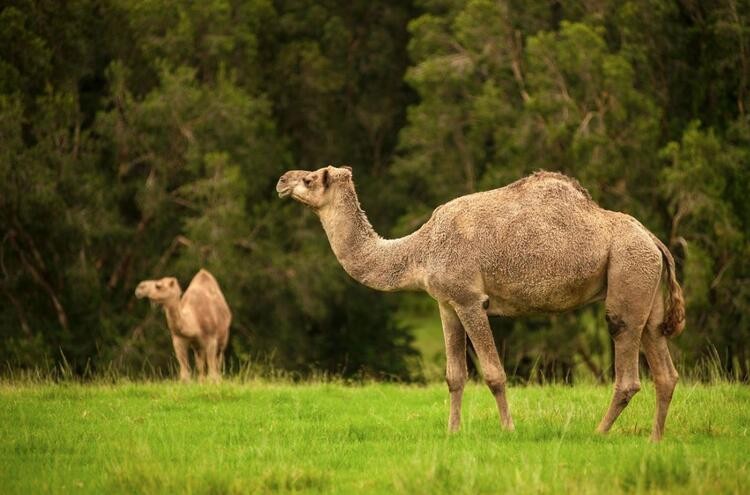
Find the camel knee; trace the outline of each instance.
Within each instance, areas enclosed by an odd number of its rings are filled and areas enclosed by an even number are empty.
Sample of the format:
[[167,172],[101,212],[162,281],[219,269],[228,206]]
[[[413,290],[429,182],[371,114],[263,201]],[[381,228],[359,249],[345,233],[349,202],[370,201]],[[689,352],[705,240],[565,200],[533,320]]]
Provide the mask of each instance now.
[[654,382],[657,393],[667,395],[670,399],[673,392],[679,380],[678,372],[674,371],[670,373],[653,377]]
[[448,372],[445,379],[449,390],[451,392],[463,390],[468,377],[466,373],[454,373]]
[[658,375],[656,375],[653,377],[655,384],[662,386],[672,388],[676,385],[679,380],[679,374],[674,370],[670,372]]
[[619,404],[626,407],[634,395],[640,391],[641,387],[640,383],[632,383],[624,386],[616,385],[615,390],[616,399]]
[[497,376],[489,377],[485,378],[485,382],[488,387],[493,394],[496,395],[504,393],[505,391],[507,379],[504,373],[502,373]]
[[617,314],[607,310],[605,315],[605,319],[607,324],[610,335],[613,338],[617,337],[626,327],[626,325],[622,318]]
[[671,373],[670,377],[671,383],[672,388],[674,388],[677,384],[679,380],[679,375],[677,371],[675,370]]

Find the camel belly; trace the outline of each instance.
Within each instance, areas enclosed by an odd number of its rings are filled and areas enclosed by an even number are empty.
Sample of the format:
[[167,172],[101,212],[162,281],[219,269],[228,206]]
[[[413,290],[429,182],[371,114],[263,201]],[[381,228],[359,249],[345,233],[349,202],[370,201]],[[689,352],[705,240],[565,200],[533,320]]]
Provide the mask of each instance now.
[[522,246],[507,246],[496,260],[493,267],[484,271],[485,290],[490,299],[489,314],[516,316],[527,314],[549,313],[566,311],[603,298],[606,292],[606,269],[608,261],[608,243],[597,239],[559,235],[548,237],[541,236],[532,243],[524,242]]
[[488,295],[490,299],[487,314],[511,317],[538,314],[565,312],[595,301],[604,299],[606,292],[606,286],[603,280],[594,278],[581,283],[540,290],[531,286],[522,287],[506,286],[504,290],[490,291]]

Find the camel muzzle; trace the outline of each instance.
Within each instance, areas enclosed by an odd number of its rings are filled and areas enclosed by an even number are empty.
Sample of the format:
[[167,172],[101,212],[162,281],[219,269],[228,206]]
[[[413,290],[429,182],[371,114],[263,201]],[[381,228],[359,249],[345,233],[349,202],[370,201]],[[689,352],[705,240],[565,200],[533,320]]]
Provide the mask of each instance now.
[[278,191],[278,194],[279,198],[283,198],[287,197],[291,195],[291,190],[289,189],[283,189],[285,190]]
[[136,298],[141,299],[145,297],[146,297],[146,287],[141,284],[135,288],[135,294]]
[[278,182],[276,186],[276,190],[280,199],[291,195],[291,188],[283,176]]

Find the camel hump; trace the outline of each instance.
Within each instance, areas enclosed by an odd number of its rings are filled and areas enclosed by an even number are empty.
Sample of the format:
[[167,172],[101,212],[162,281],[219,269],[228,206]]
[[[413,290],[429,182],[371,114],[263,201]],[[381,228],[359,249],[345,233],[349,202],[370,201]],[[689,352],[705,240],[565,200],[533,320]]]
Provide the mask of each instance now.
[[188,291],[192,293],[198,291],[205,292],[210,298],[218,298],[223,301],[224,297],[217,280],[208,270],[200,269],[193,278],[188,288]]
[[196,274],[193,279],[200,278],[207,278],[211,280],[215,280],[215,279],[211,273],[207,270],[203,268],[201,268]]
[[548,187],[555,184],[574,191],[580,194],[587,202],[593,202],[592,197],[588,190],[579,183],[577,179],[568,176],[562,173],[541,170],[505,186],[509,189],[520,189],[540,187]]
[[185,303],[193,308],[198,314],[207,315],[217,312],[221,314],[220,318],[228,320],[226,326],[228,326],[231,319],[231,313],[222,291],[216,279],[208,270],[200,269],[193,278],[188,288],[185,293],[184,299]]
[[193,278],[190,285],[196,285],[208,288],[213,287],[218,288],[218,283],[214,276],[206,269],[201,268],[196,274]]

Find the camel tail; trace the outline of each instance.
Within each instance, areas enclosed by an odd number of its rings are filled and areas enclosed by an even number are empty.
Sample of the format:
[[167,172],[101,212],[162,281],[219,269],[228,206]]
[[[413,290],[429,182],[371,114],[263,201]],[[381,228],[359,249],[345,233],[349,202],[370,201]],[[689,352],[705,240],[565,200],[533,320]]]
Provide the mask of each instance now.
[[654,235],[650,234],[659,249],[665,262],[666,278],[668,293],[665,309],[664,319],[660,326],[663,335],[670,337],[674,337],[679,335],[683,332],[685,325],[685,304],[681,288],[676,279],[676,272],[674,259],[668,248]]

